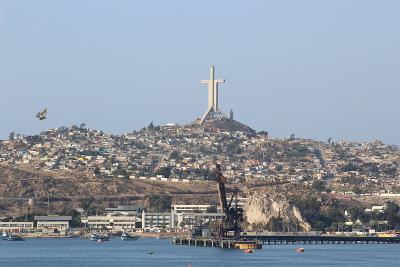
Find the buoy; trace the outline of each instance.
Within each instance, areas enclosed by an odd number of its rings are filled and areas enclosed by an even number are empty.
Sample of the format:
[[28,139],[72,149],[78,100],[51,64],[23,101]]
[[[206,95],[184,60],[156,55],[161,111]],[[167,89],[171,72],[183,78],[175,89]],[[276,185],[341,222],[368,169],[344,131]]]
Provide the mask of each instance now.
[[245,253],[253,253],[253,250],[249,249],[244,250]]
[[301,253],[302,253],[306,250],[305,249],[301,247],[301,248],[296,249],[296,252]]

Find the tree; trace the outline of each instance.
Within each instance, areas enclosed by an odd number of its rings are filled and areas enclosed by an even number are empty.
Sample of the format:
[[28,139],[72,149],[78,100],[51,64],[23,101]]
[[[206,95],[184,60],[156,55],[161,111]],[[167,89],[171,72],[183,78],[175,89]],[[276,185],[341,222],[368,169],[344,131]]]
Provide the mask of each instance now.
[[354,206],[349,209],[349,212],[353,221],[358,220],[363,221],[361,222],[365,223],[370,221],[370,215],[366,213],[364,208],[360,206]]
[[118,166],[116,170],[113,173],[113,174],[115,177],[119,175],[123,175],[125,178],[129,178],[127,177],[128,175],[127,171],[120,166]]
[[398,205],[396,203],[392,202],[387,202],[386,207],[384,214],[385,218],[387,221],[388,226],[391,228],[398,228],[400,224],[400,218],[399,213],[398,215],[400,209]]
[[349,163],[347,164],[341,168],[342,173],[343,172],[356,171],[359,169],[353,164],[353,163]]
[[181,159],[181,156],[179,152],[174,150],[175,151],[172,151],[170,155],[170,159],[174,159],[177,160]]
[[281,172],[283,169],[283,165],[280,164],[276,166],[275,169],[277,172]]
[[214,205],[212,205],[206,209],[206,212],[209,213],[217,213],[218,211],[217,207]]
[[326,188],[325,187],[324,181],[321,180],[317,180],[313,182],[312,187],[314,190],[318,191],[322,191]]
[[80,204],[81,208],[86,211],[87,211],[94,201],[95,199],[92,197],[87,198],[81,199]]
[[172,167],[168,166],[164,167],[162,167],[158,169],[155,173],[157,175],[161,175],[166,178],[169,178],[171,175],[172,171]]
[[98,168],[97,166],[94,170],[94,175],[99,176],[101,174],[99,166]]
[[151,194],[147,196],[146,199],[148,203],[149,209],[153,211],[154,212],[165,212],[170,210],[171,205],[172,201],[172,197],[169,195],[164,195],[166,194],[161,195]]
[[356,185],[353,189],[353,192],[358,195],[362,193],[362,190],[357,186]]
[[105,213],[105,209],[100,207],[96,207],[90,206],[87,210],[87,215],[90,216],[101,215]]
[[63,216],[71,216],[72,218],[70,225],[72,227],[79,227],[81,224],[81,214],[74,209],[65,207],[61,213],[60,215]]

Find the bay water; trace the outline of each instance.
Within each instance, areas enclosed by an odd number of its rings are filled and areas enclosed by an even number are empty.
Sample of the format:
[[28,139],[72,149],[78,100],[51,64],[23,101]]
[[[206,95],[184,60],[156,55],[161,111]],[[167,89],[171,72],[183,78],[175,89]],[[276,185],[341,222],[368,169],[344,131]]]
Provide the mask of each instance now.
[[[63,267],[78,266],[97,267],[120,266],[154,266],[161,267],[190,266],[194,267],[207,266],[328,266],[400,266],[400,245],[392,244],[340,244],[318,245],[266,245],[260,250],[254,250],[254,254],[247,254],[240,250],[203,247],[183,246],[173,245],[170,239],[161,239],[141,238],[134,241],[125,241],[115,238],[110,241],[99,243],[81,238],[57,239],[28,239],[24,241],[0,241],[0,267]],[[299,253],[295,251],[299,247],[305,247],[305,253]]]

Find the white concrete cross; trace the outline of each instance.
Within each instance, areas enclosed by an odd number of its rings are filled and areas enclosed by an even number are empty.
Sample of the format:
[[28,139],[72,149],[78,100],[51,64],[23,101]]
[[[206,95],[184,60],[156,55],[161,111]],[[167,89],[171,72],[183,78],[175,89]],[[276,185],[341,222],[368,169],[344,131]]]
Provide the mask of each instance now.
[[215,79],[214,76],[215,78],[214,66],[212,65],[210,69],[210,79],[208,80],[201,80],[202,85],[203,84],[208,84],[208,112],[213,111],[215,112],[219,110],[218,95],[218,85],[219,83],[223,83],[226,81],[223,79]]

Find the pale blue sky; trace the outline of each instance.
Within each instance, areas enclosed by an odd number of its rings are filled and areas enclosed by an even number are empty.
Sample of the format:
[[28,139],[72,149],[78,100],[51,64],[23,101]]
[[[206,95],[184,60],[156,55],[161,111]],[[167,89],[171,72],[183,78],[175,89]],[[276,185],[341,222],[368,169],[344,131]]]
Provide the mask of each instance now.
[[[0,7],[0,138],[7,138],[10,131],[35,134],[48,128],[85,122],[87,126],[111,133],[121,133],[141,128],[153,120],[156,125],[170,122],[187,123],[202,115],[207,106],[207,89],[199,80],[208,78],[209,66],[215,64],[218,78],[226,78],[226,83],[220,86],[220,106],[227,114],[232,107],[238,120],[258,130],[265,130],[275,137],[287,137],[292,133],[306,138],[362,141],[380,139],[387,143],[399,144],[400,50],[400,1],[335,0],[329,1],[268,1],[236,0],[166,1],[58,1],[2,0]],[[34,117],[37,111],[45,107],[49,109],[48,121],[39,121]]]

